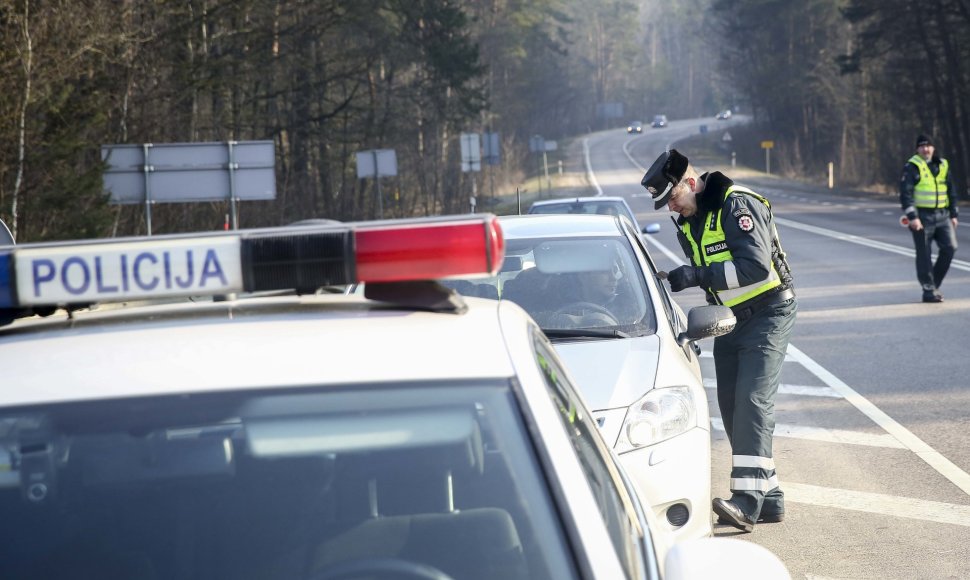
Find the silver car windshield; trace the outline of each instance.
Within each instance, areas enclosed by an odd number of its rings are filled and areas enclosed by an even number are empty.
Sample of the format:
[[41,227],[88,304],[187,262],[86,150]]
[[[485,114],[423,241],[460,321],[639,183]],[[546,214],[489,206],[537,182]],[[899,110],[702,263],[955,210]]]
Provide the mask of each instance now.
[[430,566],[453,578],[573,578],[570,556],[553,501],[508,383],[480,381],[442,384],[366,385],[320,392],[280,391],[88,402],[0,412],[0,504],[5,521],[0,528],[0,579],[88,578],[227,578],[349,578],[340,570],[358,570],[352,577],[384,577]]
[[619,236],[615,238],[590,237],[507,240],[506,257],[500,272],[497,276],[464,280],[450,280],[443,282],[462,294],[514,301],[526,310],[544,330],[576,330],[611,331],[627,335],[640,335],[656,333],[656,322],[642,272],[626,239]]

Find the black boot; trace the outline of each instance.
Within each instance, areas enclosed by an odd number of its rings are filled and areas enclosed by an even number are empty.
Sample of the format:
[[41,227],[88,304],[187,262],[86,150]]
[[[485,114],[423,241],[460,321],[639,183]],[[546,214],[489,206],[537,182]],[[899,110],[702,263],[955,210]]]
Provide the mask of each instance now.
[[736,505],[732,501],[719,498],[715,498],[712,502],[712,506],[715,513],[719,516],[719,520],[744,532],[749,533],[753,531],[755,522]]

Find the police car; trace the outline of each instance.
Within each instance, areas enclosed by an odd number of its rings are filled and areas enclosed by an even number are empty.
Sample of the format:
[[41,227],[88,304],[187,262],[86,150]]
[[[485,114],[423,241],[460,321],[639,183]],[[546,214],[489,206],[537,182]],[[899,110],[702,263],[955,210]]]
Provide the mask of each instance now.
[[[501,228],[492,215],[457,218],[312,226],[199,235],[0,247],[0,305],[10,322],[0,328],[0,514],[0,578],[308,579],[395,578],[433,579],[708,578],[711,566],[786,577],[784,566],[766,550],[742,540],[711,539],[670,549],[655,542],[653,513],[644,510],[554,349],[537,325],[514,303],[460,297],[433,279],[497,273],[506,250]],[[365,297],[320,293],[320,288],[366,281]]]

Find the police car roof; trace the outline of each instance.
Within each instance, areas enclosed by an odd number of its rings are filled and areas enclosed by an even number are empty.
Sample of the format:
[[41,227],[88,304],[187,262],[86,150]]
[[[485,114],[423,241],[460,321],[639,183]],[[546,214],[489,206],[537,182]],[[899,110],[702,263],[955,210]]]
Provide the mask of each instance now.
[[193,392],[421,380],[504,378],[514,375],[500,320],[524,330],[529,317],[512,303],[470,298],[465,314],[422,312],[392,307],[354,296],[320,295],[246,299],[226,302],[184,303],[75,313],[72,319],[21,321],[0,331],[0,368],[4,368],[0,406]]
[[506,239],[545,237],[614,237],[622,235],[617,217],[608,215],[548,214],[531,214],[520,216],[506,216],[499,218]]

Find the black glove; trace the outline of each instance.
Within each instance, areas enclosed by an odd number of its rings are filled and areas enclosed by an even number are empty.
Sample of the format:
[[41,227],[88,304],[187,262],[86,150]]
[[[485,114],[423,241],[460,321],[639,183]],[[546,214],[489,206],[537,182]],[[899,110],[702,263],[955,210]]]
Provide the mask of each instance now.
[[668,273],[667,279],[673,292],[678,292],[686,288],[691,287],[700,286],[703,275],[703,269],[699,267],[689,266],[681,266]]

